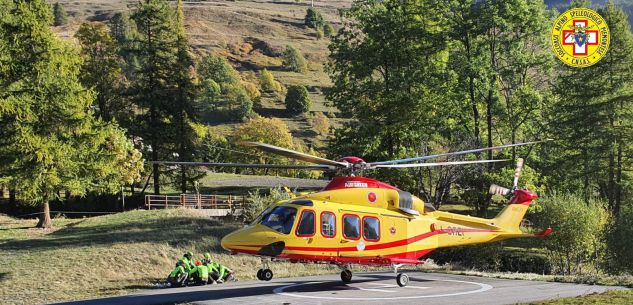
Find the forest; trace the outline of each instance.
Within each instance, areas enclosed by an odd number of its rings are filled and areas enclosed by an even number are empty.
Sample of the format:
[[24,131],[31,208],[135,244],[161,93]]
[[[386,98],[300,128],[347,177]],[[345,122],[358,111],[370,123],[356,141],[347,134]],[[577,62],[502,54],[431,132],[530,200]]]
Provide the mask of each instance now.
[[[307,86],[283,84],[268,71],[274,69],[304,73],[312,66],[292,44],[281,50],[270,50],[280,58],[280,66],[265,67],[247,75],[222,56],[193,52],[185,24],[182,1],[146,0],[134,4],[128,13],[118,13],[104,22],[83,22],[70,41],[59,37],[51,28],[68,22],[62,5],[37,1],[0,0],[0,190],[14,200],[42,207],[39,227],[51,227],[49,200],[98,193],[117,193],[123,186],[134,192],[163,193],[168,189],[191,193],[207,171],[201,168],[148,165],[144,161],[283,163],[295,162],[234,145],[240,141],[257,141],[332,158],[356,154],[369,161],[394,159],[521,142],[553,139],[536,145],[463,157],[473,159],[526,159],[521,185],[539,193],[539,203],[531,208],[533,226],[552,226],[557,233],[543,243],[558,258],[551,267],[564,274],[601,270],[616,273],[633,271],[630,248],[633,244],[633,159],[633,35],[628,14],[633,6],[622,2],[499,0],[357,0],[340,12],[339,20],[325,20],[316,8],[307,8],[303,24],[319,39],[329,39],[329,53],[324,68],[331,82],[324,92],[328,105],[337,109],[337,114],[309,114],[313,104]],[[510,184],[515,162],[500,165],[384,170],[369,174],[409,191],[439,208],[450,203],[468,205],[477,216],[492,216],[504,202],[487,194],[489,184]],[[592,7],[605,19],[612,36],[607,56],[594,65],[583,69],[566,66],[553,55],[549,38],[554,18],[570,7]],[[293,136],[285,122],[259,111],[263,96],[273,96],[284,104],[286,116],[308,116],[318,142],[308,143]],[[244,172],[311,178],[328,178],[311,171],[257,171]],[[227,134],[219,134],[214,126],[235,122],[239,126]],[[232,172],[236,169],[221,168],[215,170]]]

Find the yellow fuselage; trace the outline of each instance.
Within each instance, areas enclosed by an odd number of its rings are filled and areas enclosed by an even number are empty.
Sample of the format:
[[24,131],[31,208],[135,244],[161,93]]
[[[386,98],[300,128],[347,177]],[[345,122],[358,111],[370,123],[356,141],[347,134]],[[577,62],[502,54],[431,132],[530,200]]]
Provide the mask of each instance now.
[[[295,217],[287,219],[290,232],[280,232],[279,226],[271,225],[260,218],[254,223],[232,233],[223,238],[221,243],[224,248],[233,252],[274,257],[294,261],[324,261],[343,264],[350,263],[384,265],[398,263],[418,263],[420,258],[436,248],[481,243],[524,235],[519,229],[518,224],[530,203],[510,204],[496,219],[485,219],[437,211],[425,205],[419,198],[395,189],[377,188],[348,188],[323,191],[277,203],[267,209],[268,214],[277,207],[287,207],[286,211],[296,211]],[[402,196],[408,195],[407,208],[403,208]],[[313,217],[314,228],[310,228],[310,217]],[[305,223],[300,224],[305,217]]]

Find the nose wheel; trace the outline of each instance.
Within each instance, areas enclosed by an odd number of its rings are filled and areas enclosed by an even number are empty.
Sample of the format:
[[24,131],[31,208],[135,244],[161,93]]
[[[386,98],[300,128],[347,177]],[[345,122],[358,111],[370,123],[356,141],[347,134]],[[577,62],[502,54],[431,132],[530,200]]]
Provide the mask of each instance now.
[[268,269],[259,269],[257,273],[257,278],[260,280],[265,281],[269,281],[273,278],[273,274],[272,270]]
[[273,273],[271,269],[269,267],[268,260],[266,260],[262,259],[262,263],[263,267],[257,271],[257,277],[259,280],[266,281],[270,281],[273,277]]

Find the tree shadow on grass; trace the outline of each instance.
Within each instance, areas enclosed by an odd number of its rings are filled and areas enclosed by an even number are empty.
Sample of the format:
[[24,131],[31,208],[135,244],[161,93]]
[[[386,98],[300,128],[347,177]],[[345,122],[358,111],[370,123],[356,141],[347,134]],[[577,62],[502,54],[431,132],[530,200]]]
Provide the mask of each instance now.
[[10,273],[8,272],[0,272],[0,282],[2,282],[8,280],[10,277]]
[[240,226],[235,224],[227,224],[217,220],[201,218],[175,217],[167,219],[156,219],[132,221],[121,223],[103,224],[86,227],[80,226],[64,227],[39,239],[17,240],[8,241],[2,245],[4,249],[17,251],[24,250],[30,251],[39,250],[48,250],[62,248],[92,246],[108,246],[121,243],[141,243],[145,242],[158,243],[167,243],[171,245],[195,244],[209,237],[217,237],[216,241],[211,245],[209,250],[222,250],[218,242],[221,238]]

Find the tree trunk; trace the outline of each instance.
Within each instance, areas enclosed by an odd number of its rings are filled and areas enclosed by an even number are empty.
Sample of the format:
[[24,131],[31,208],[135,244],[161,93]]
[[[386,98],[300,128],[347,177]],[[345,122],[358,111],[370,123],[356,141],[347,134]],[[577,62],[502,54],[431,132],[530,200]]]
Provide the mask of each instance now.
[[9,203],[10,205],[14,205],[16,202],[16,193],[15,189],[9,188]]
[[36,227],[41,228],[47,229],[48,228],[52,228],[52,221],[50,215],[50,210],[48,196],[46,194],[40,206],[41,208],[41,212],[39,215],[39,221]]

